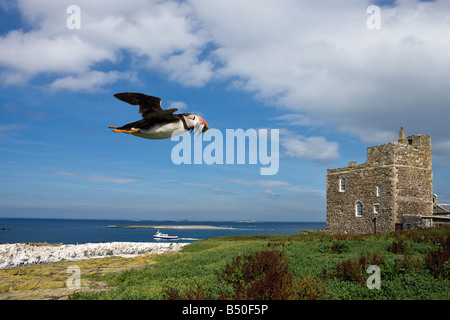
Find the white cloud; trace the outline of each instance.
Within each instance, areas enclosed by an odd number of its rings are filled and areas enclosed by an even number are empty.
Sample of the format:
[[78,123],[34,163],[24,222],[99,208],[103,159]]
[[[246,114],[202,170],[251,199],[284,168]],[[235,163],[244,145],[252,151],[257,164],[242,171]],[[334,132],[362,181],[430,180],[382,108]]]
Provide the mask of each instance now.
[[281,116],[275,117],[272,119],[287,125],[293,126],[304,127],[312,127],[312,126],[316,127],[323,124],[323,122],[318,119],[313,119],[307,115],[301,114],[290,113]]
[[217,195],[222,196],[226,196],[235,195],[235,193],[219,188],[215,187],[210,189],[209,190],[209,191]]
[[205,183],[191,182],[180,182],[181,185],[189,186],[190,187],[207,188],[212,187],[213,185]]
[[0,125],[0,134],[1,134],[5,132],[12,131],[20,129],[24,127],[24,124],[13,123],[11,124]]
[[261,192],[262,196],[269,199],[276,199],[281,197],[281,194],[273,190],[275,188],[279,189],[282,188],[287,188],[291,189],[295,186],[291,183],[286,181],[278,180],[255,180],[235,179],[231,179],[226,182],[228,182],[237,185],[245,186],[249,187],[254,186],[265,188]]
[[[118,1],[76,1],[82,13],[81,30],[68,30],[66,25],[68,1],[32,0],[17,0],[18,8],[30,29],[12,31],[0,37],[0,62],[3,84],[17,84],[43,73],[56,76],[49,84],[55,88],[66,88],[71,85],[79,90],[90,89],[80,83],[87,77],[98,86],[107,83],[98,72],[112,76],[114,70],[98,69],[98,63],[105,62],[120,63],[123,51],[130,54],[135,70],[146,69],[159,70],[172,80],[187,86],[201,86],[213,80],[232,81],[240,85],[234,87],[253,92],[257,97],[298,116],[294,121],[303,126],[316,127],[322,123],[341,132],[357,135],[364,142],[385,143],[393,138],[401,125],[405,126],[408,134],[422,133],[431,135],[438,143],[448,138],[450,91],[447,87],[450,82],[450,2],[446,0],[421,2],[417,0],[399,0],[394,7],[381,6],[381,30],[368,30],[366,23],[368,17],[367,8],[374,1],[366,0],[322,0],[244,1],[232,0],[142,1],[138,0]],[[305,154],[304,145],[325,145],[327,141],[298,137],[289,144],[291,155]],[[334,156],[332,145],[327,148],[329,158]],[[127,78],[116,74],[112,81]]]
[[62,171],[53,172],[53,174],[57,175],[77,178],[92,182],[100,182],[118,184],[132,184],[137,182],[135,178],[128,177],[122,176],[116,176],[94,175],[86,175],[72,172]]
[[281,187],[288,187],[292,186],[292,184],[288,182],[279,180],[251,180],[235,179],[231,179],[227,181],[234,184],[236,184],[246,186],[260,186],[268,188]]
[[106,72],[96,71],[92,71],[90,72],[84,73],[78,76],[69,76],[62,78],[57,79],[52,83],[49,86],[50,89],[66,89],[72,91],[87,91],[87,92],[100,90],[104,85],[116,82],[120,79],[124,79],[128,80],[132,82],[137,82],[137,78],[135,73],[127,72],[122,73],[115,71]]
[[446,152],[450,151],[450,139],[448,140],[442,141],[438,143],[434,144],[433,145],[433,150],[435,150],[439,152]]
[[435,144],[432,140],[433,160],[433,164],[435,164],[439,167],[448,165],[449,163],[450,149],[450,139],[448,136],[446,139],[436,143]]
[[279,195],[278,193],[268,189],[263,191],[263,195],[268,198],[271,199],[279,198],[280,197],[280,193]]
[[[450,92],[446,87],[450,80],[450,61],[448,57],[450,50],[450,1],[421,2],[417,0],[397,1],[395,7],[381,6],[381,30],[369,30],[365,24],[369,14],[365,11],[372,1],[351,0],[343,1],[326,0],[261,2],[257,1],[223,1],[191,0],[199,17],[207,27],[218,47],[213,54],[222,63],[217,72],[220,76],[237,78],[242,88],[254,92],[259,98],[302,115],[298,120],[301,125],[316,125],[310,119],[327,124],[341,132],[355,134],[364,142],[384,143],[393,138],[401,125],[406,126],[409,134],[422,133],[432,135],[436,140],[448,135],[447,124],[450,115]],[[308,141],[302,139],[297,150]]]
[[306,137],[302,135],[292,133],[291,131],[284,129],[280,138],[280,145],[285,148],[284,155],[288,157],[295,157],[317,162],[325,162],[330,161],[339,157],[338,146],[340,145],[336,142],[328,142],[325,137],[317,136]]
[[79,73],[88,70],[89,66],[97,62],[108,60],[114,60],[114,55],[107,49],[85,41],[77,35],[72,35],[68,34],[54,35],[41,31],[33,31],[25,33],[21,31],[12,31],[4,37],[0,38],[0,46],[7,49],[0,52],[0,64],[15,71],[33,75],[43,72],[49,73],[54,72]]
[[76,2],[81,12],[81,28],[77,30],[69,30],[66,25],[66,21],[69,16],[65,11],[72,2],[43,0],[39,1],[18,0],[17,4],[23,19],[30,26],[30,30],[13,30],[0,37],[0,47],[7,49],[0,52],[0,67],[4,68],[3,75],[3,84],[15,84],[26,82],[31,78],[42,73],[56,75],[56,79],[51,83],[51,88],[66,88],[73,84],[72,90],[89,90],[89,86],[80,85],[87,78],[99,85],[107,83],[103,80],[97,81],[100,76],[99,72],[113,76],[111,82],[125,78],[110,73],[118,71],[99,70],[97,64],[101,62],[119,63],[124,49],[128,52],[139,62],[137,68],[155,68],[165,72],[169,78],[189,86],[197,86],[202,85],[211,78],[211,63],[197,59],[205,43],[205,36],[199,29],[196,21],[192,17],[192,9],[188,5],[174,1],[140,1],[134,0],[113,2],[104,0],[94,1],[81,0]]
[[186,103],[185,103],[181,101],[171,101],[169,104],[169,108],[176,108],[180,110],[183,110],[187,108],[187,107]]
[[21,123],[13,123],[9,124],[0,124],[0,138],[7,139],[5,138],[10,138],[16,135],[18,130],[19,130],[25,127],[25,124]]

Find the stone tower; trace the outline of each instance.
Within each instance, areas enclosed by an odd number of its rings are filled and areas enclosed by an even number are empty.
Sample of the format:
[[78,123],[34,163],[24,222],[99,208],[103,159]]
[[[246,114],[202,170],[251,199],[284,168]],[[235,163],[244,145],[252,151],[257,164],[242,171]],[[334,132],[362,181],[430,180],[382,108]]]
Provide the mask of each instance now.
[[361,165],[351,161],[348,167],[327,170],[326,184],[327,192],[327,232],[332,233],[341,233],[348,234],[383,232],[392,231],[401,228],[404,215],[429,215],[433,213],[433,204],[431,142],[430,136],[424,135],[414,135],[406,137],[403,126],[399,132],[399,141],[367,148],[367,162]]

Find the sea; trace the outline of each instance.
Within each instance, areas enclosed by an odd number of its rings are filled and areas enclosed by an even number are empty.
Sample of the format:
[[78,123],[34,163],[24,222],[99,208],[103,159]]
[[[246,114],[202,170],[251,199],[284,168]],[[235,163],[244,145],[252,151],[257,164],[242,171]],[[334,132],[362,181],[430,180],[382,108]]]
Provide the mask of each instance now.
[[46,243],[69,244],[97,243],[108,242],[167,242],[167,240],[154,240],[153,236],[157,229],[135,229],[113,228],[120,226],[177,226],[204,225],[230,228],[232,229],[159,229],[163,233],[178,236],[178,240],[170,242],[188,243],[208,238],[220,236],[267,234],[288,235],[293,235],[306,230],[322,230],[326,228],[326,222],[275,222],[253,221],[185,221],[125,220],[65,219],[6,218],[0,218],[0,243],[14,243],[39,242]]

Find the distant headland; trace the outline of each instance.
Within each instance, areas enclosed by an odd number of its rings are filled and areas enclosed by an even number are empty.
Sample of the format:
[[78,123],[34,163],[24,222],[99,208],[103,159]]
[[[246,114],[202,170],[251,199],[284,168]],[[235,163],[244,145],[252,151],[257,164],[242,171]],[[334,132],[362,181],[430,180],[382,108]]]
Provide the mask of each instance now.
[[231,230],[229,229],[237,230],[237,228],[229,227],[221,227],[205,225],[163,225],[155,226],[135,225],[131,225],[129,226],[107,226],[107,228],[129,229],[222,229]]

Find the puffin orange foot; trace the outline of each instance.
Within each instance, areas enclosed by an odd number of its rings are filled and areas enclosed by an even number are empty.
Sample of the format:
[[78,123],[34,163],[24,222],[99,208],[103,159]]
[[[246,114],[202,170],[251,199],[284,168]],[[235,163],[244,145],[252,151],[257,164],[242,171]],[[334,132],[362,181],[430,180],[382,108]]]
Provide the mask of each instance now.
[[119,127],[113,126],[109,126],[109,128],[117,129]]
[[139,130],[138,129],[130,130],[126,130],[116,129],[112,131],[115,132],[120,132],[130,134],[139,132]]

